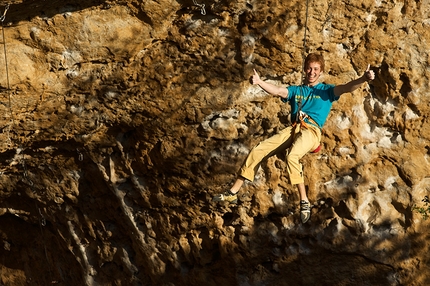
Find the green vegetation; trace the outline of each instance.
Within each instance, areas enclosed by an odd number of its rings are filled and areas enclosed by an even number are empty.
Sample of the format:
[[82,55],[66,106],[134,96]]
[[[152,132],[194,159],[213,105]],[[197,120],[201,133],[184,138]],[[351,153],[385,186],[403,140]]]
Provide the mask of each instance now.
[[421,201],[424,202],[424,206],[419,207],[415,205],[414,204],[413,210],[416,211],[422,215],[424,220],[426,220],[429,218],[430,214],[430,201],[428,196],[424,196],[426,197]]

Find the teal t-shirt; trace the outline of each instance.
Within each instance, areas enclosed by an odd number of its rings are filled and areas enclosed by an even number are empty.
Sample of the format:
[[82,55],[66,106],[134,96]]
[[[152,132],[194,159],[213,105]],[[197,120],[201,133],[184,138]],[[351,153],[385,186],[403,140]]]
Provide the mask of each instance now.
[[339,96],[334,96],[334,85],[328,84],[319,83],[313,87],[307,86],[291,86],[287,87],[288,91],[288,98],[282,98],[282,102],[289,102],[291,106],[291,119],[294,123],[298,110],[298,103],[301,98],[302,102],[302,108],[301,110],[309,116],[322,128],[329,114],[333,102],[338,100]]

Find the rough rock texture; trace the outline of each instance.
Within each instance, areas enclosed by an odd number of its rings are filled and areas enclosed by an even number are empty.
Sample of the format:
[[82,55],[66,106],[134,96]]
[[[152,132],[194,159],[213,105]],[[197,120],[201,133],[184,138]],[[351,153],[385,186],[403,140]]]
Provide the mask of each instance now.
[[[24,0],[20,1],[0,1],[3,11],[7,2],[11,4],[5,16],[0,53],[1,118],[0,157],[0,285],[387,285],[426,285],[430,284],[429,223],[414,209],[430,191],[430,99],[429,86],[430,2],[421,0],[353,1],[245,0],[145,0],[101,1]],[[287,182],[283,153],[273,156],[263,163],[256,180],[242,188],[238,206],[212,203],[212,196],[225,190],[233,181],[237,170],[251,147],[289,124],[289,107],[248,82],[254,68],[267,80],[282,85],[299,84],[302,70],[303,38],[307,22],[306,52],[322,52],[328,62],[324,82],[338,84],[361,76],[369,63],[377,75],[374,81],[351,94],[344,95],[334,106],[324,130],[322,152],[306,155],[303,160],[309,196],[314,205],[310,222],[304,225],[299,222],[297,190]],[[306,22],[306,2],[310,5]]]

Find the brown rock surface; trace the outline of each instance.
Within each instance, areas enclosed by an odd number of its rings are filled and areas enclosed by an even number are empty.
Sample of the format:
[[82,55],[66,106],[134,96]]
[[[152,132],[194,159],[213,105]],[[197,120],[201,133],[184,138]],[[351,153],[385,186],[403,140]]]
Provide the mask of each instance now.
[[0,275],[0,285],[376,285],[428,285],[430,281],[429,224],[412,206],[423,206],[422,200],[430,191],[430,103],[429,82],[430,6],[427,1],[309,1],[306,50],[324,53],[328,67],[323,81],[338,84],[360,76],[369,63],[377,75],[374,81],[351,94],[346,94],[336,103],[324,129],[322,151],[303,158],[309,196],[314,205],[310,222],[304,225],[299,223],[297,190],[288,183],[283,153],[273,156],[263,163],[255,181],[244,186],[237,206],[215,204],[210,199],[233,182],[235,173],[251,147],[289,124],[289,107],[248,82],[254,68],[267,80],[284,86],[300,83],[307,1],[180,0],[64,1],[25,0],[21,1],[0,1],[1,11],[10,3],[4,22],[0,54],[0,108],[2,112],[0,140]]

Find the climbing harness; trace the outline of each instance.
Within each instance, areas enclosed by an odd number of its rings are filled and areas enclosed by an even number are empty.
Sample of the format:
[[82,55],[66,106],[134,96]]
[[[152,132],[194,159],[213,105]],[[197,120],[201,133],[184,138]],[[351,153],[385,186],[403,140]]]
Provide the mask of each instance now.
[[316,127],[320,128],[319,126],[312,118],[302,111],[299,111],[296,117],[299,119],[291,125],[294,127],[300,125],[302,128],[307,129],[309,128],[309,124],[313,125]]
[[[299,111],[296,116],[297,120],[292,124],[294,135],[299,132],[300,132],[299,129],[309,129],[309,125],[315,126],[316,127],[321,130],[319,126],[312,118],[302,111]],[[311,150],[311,153],[316,153],[321,150],[321,146],[319,143],[318,147],[313,150]]]
[[196,2],[198,1],[194,0],[193,1],[194,5],[200,8],[201,9],[201,13],[202,15],[206,15],[205,4],[200,4]]

